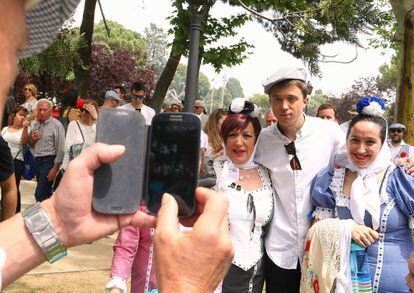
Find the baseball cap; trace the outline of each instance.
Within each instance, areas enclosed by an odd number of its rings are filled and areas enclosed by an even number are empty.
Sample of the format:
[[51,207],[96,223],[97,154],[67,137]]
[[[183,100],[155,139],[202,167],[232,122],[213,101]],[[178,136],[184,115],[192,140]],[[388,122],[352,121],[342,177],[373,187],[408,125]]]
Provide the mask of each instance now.
[[117,101],[121,101],[120,97],[119,96],[115,91],[111,90],[107,91],[105,94],[105,98],[113,99]]
[[305,83],[306,83],[306,80],[307,76],[306,71],[304,68],[296,67],[281,67],[276,71],[262,83],[263,88],[264,86],[264,92],[269,95],[272,88],[275,84],[279,83],[285,80],[299,80]]
[[395,123],[391,124],[389,128],[392,129],[402,129],[406,130],[406,129],[405,125],[404,125],[400,123]]
[[29,34],[29,39],[27,48],[24,49],[18,53],[18,58],[24,58],[40,52],[48,47],[54,40],[63,24],[73,13],[80,1],[81,0],[27,0],[26,5],[27,9],[26,20],[27,27]]

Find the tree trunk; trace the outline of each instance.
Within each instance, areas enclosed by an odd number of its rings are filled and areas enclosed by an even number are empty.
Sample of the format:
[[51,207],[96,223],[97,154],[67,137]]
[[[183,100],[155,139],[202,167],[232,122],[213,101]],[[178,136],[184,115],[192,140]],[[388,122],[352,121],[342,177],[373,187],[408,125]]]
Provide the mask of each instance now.
[[94,17],[97,0],[86,0],[85,3],[83,17],[82,22],[80,28],[80,34],[84,36],[85,42],[85,46],[79,47],[78,51],[84,66],[77,66],[75,69],[75,74],[79,91],[81,96],[85,95],[88,83],[89,75],[89,67],[91,62],[92,44],[92,39],[94,27]]
[[412,5],[411,9],[401,16],[404,17],[402,22],[399,18],[399,26],[403,25],[403,40],[401,46],[401,56],[400,77],[397,95],[397,112],[396,121],[397,121],[406,125],[407,129],[404,140],[410,144],[414,144],[414,128],[410,126],[414,125],[414,93],[413,89],[414,79],[414,5]]
[[174,77],[175,73],[180,61],[182,54],[175,52],[174,47],[174,43],[171,47],[171,50],[169,58],[157,82],[151,101],[152,106],[156,112],[160,112],[162,105],[167,93],[169,87]]

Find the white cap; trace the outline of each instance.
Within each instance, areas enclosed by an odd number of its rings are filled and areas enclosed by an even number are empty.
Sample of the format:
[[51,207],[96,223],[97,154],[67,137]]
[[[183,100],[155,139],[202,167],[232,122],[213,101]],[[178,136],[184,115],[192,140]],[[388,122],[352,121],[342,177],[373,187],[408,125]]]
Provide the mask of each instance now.
[[294,67],[281,67],[263,82],[262,84],[264,88],[264,92],[269,95],[272,88],[275,84],[279,83],[285,80],[299,80],[305,83],[306,83],[307,73],[306,75],[306,71],[304,68]]

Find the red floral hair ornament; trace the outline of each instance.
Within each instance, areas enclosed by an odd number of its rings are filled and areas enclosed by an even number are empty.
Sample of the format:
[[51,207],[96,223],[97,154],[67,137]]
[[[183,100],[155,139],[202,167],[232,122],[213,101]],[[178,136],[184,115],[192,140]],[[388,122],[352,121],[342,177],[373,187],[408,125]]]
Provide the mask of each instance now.
[[407,156],[407,153],[405,152],[401,152],[400,156],[403,158]]
[[77,108],[80,109],[82,108],[85,102],[83,101],[85,100],[79,97],[78,98],[76,104]]

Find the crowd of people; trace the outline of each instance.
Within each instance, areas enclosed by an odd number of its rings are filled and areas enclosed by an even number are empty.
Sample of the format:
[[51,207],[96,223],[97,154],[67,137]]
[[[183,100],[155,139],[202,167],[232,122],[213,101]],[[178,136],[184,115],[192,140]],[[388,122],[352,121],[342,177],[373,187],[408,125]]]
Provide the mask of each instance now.
[[[357,102],[355,117],[338,125],[335,108],[328,104],[321,105],[315,118],[305,115],[304,109],[309,100],[305,68],[282,67],[263,82],[264,92],[270,97],[265,129],[260,125],[257,106],[243,98],[234,99],[227,109],[218,109],[207,115],[202,99],[194,102],[194,113],[199,117],[203,129],[201,134],[200,183],[195,195],[197,206],[195,215],[179,224],[177,202],[165,193],[157,218],[148,214],[143,204],[136,213],[129,215],[106,215],[95,212],[91,207],[93,172],[103,163],[110,163],[123,155],[124,146],[95,143],[96,125],[100,109],[118,108],[139,112],[149,126],[156,111],[143,103],[146,92],[145,84],[139,81],[130,85],[131,102],[125,101],[126,89],[121,85],[108,90],[101,108],[93,99],[81,99],[75,89],[66,90],[62,97],[62,108],[57,116],[53,115],[53,103],[47,99],[37,99],[37,87],[30,82],[23,87],[25,103],[5,109],[7,93],[14,78],[17,54],[27,56],[45,48],[62,22],[40,28],[35,24],[69,17],[79,1],[43,1],[5,0],[0,3],[6,22],[0,22],[0,38],[9,50],[0,51],[0,87],[1,93],[0,114],[4,108],[11,117],[2,117],[7,121],[0,138],[0,181],[3,220],[0,224],[0,285],[6,286],[25,273],[46,260],[53,262],[66,255],[67,248],[87,243],[120,230],[113,248],[114,252],[110,276],[106,288],[112,292],[127,292],[127,279],[131,276],[131,292],[183,292],[262,292],[265,285],[267,292],[352,292],[363,287],[366,292],[406,292],[414,289],[414,262],[410,255],[414,247],[412,232],[414,228],[414,149],[403,141],[407,127],[396,122],[389,126],[384,116],[384,102],[378,97],[366,97]],[[37,187],[34,195],[37,203],[21,212],[21,198],[18,188],[30,154],[33,158]],[[165,112],[182,112],[182,102],[177,100],[162,107]],[[364,256],[358,259],[357,268],[353,267],[354,245],[359,245]],[[60,16],[45,14],[52,5]],[[31,37],[26,45],[26,23]],[[368,271],[358,271],[366,266]]]

